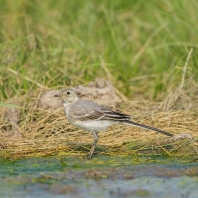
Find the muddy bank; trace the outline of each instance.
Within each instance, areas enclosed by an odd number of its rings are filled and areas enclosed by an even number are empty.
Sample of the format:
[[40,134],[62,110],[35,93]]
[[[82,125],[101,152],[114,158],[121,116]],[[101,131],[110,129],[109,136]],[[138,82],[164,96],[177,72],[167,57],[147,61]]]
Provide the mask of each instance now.
[[113,157],[103,156],[91,161],[87,161],[81,158],[76,157],[70,158],[61,158],[57,157],[51,158],[35,158],[15,161],[1,160],[0,171],[0,197],[33,197],[37,196],[42,197],[118,197],[191,197],[196,197],[198,192],[198,162],[190,162],[189,159],[184,160],[172,159],[164,157],[144,157],[137,159],[130,157],[123,156],[121,157]]

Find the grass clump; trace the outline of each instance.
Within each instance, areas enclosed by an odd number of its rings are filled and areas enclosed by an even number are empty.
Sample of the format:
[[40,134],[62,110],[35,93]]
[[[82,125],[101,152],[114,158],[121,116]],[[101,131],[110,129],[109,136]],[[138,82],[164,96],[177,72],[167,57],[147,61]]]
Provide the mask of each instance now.
[[28,90],[43,86],[52,87],[59,85],[78,85],[93,80],[97,77],[111,77],[114,84],[125,94],[130,97],[139,94],[152,100],[162,100],[168,93],[169,82],[173,81],[174,84],[178,84],[180,80],[181,72],[190,48],[194,48],[194,54],[190,62],[189,74],[197,74],[197,20],[196,1],[187,2],[183,0],[179,3],[170,1],[152,1],[148,2],[142,1],[124,1],[119,0],[113,1],[90,1],[84,0],[80,1],[61,1],[55,2],[52,0],[46,2],[34,1],[27,2],[22,0],[15,1],[9,0],[3,3],[0,9],[1,17],[0,46],[1,74],[0,85],[2,94],[0,99],[4,100],[11,97],[24,94]]
[[[198,17],[195,0],[188,2],[184,0],[178,1],[124,1],[120,0],[100,1],[77,0],[69,1],[58,1],[50,0],[46,1],[0,0],[1,5],[0,10],[0,77],[1,119],[0,123],[2,139],[1,148],[16,156],[30,156],[36,153],[42,156],[64,150],[75,153],[74,149],[65,142],[78,142],[91,141],[91,136],[83,133],[77,135],[76,130],[69,125],[63,114],[56,112],[38,108],[36,102],[44,90],[68,86],[75,86],[85,84],[99,77],[109,79],[124,98],[130,98],[130,100],[123,100],[122,110],[132,115],[135,120],[151,125],[154,121],[156,125],[174,133],[189,133],[197,137],[197,112],[193,109],[197,109],[197,78],[198,74],[197,57],[198,29],[197,25]],[[135,129],[131,134],[131,129],[118,126],[118,131],[125,131],[120,136],[116,129],[108,131],[104,136],[109,137],[116,137],[115,144],[101,140],[100,144],[124,149],[123,145],[129,138],[135,140],[130,143],[135,146],[140,142],[144,142],[144,138],[148,133]],[[4,117],[8,103],[20,107],[19,126],[15,126],[17,130],[26,139],[9,138],[14,134],[9,134],[12,124],[5,120]],[[149,139],[155,137],[149,134]],[[132,152],[128,150],[123,153]]]
[[[69,155],[80,155],[88,152],[93,140],[91,133],[79,130],[69,124],[65,116],[62,108],[57,109],[55,110],[42,108],[38,106],[39,96],[47,90],[36,90],[30,94],[25,95],[20,98],[16,97],[20,109],[5,107],[0,109],[1,116],[0,123],[1,147],[0,158],[15,158],[52,155]],[[182,102],[178,100],[171,108],[164,110],[162,102],[159,103],[155,102],[133,100],[126,101],[122,101],[122,111],[130,114],[135,121],[159,128],[174,134],[174,138],[168,138],[160,134],[130,126],[118,126],[110,128],[108,131],[99,134],[98,152],[113,155],[119,155],[128,154],[132,155],[151,154],[175,156],[183,156],[196,155],[197,149],[197,115],[195,110],[191,109],[186,112],[184,110],[180,110]],[[10,113],[11,114],[19,116],[16,124],[16,119],[11,119]],[[184,135],[184,138],[174,139],[178,134]],[[194,139],[185,138],[186,134],[194,136]],[[177,103],[179,103],[179,108],[177,107]],[[185,101],[182,101],[186,105]]]

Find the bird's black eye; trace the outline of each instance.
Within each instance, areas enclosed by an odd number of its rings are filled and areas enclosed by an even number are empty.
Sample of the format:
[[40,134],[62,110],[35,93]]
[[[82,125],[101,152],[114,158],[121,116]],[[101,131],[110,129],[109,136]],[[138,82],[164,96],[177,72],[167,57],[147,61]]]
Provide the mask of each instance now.
[[70,95],[70,93],[71,92],[67,91],[67,95]]

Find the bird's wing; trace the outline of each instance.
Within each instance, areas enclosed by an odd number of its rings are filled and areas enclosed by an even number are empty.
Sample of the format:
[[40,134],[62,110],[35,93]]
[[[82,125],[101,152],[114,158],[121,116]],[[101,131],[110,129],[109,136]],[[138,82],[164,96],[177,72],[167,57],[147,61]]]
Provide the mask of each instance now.
[[85,111],[79,111],[74,113],[74,115],[76,118],[77,119],[83,121],[96,120],[100,120],[105,116],[102,112],[98,110],[87,111],[83,110]]
[[114,111],[108,110],[110,109],[103,108],[99,110],[101,110],[105,116],[101,119],[104,120],[108,120],[121,121],[130,120],[130,117],[132,116],[128,115]]
[[75,111],[75,112],[74,116],[78,119],[82,121],[95,120],[106,120],[119,121],[123,121],[130,120],[130,116],[125,114],[120,113],[113,111],[107,109],[102,107],[103,108],[91,109],[93,110],[88,109],[84,109],[80,111]]

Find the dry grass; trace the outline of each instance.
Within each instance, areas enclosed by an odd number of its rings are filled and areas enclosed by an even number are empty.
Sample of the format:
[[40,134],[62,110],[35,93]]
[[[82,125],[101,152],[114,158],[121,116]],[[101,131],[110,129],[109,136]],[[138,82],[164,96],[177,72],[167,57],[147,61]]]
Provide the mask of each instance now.
[[[25,157],[42,156],[58,154],[67,154],[71,155],[76,154],[83,154],[87,153],[93,140],[91,134],[77,129],[71,126],[68,122],[65,116],[62,108],[54,110],[42,108],[38,107],[38,102],[40,97],[46,90],[39,89],[19,98],[12,99],[9,103],[20,106],[20,108],[3,107],[0,110],[1,115],[0,128],[1,141],[0,146],[1,149],[0,154],[0,158],[18,158]],[[142,99],[137,98],[132,100],[124,101],[121,110],[125,113],[132,115],[134,121],[159,128],[172,133],[175,135],[180,134],[190,134],[194,137],[194,141],[187,138],[176,140],[154,132],[128,126],[120,126],[112,127],[107,131],[99,134],[98,150],[102,150],[102,153],[113,155],[122,154],[164,154],[172,156],[183,156],[196,155],[197,151],[198,127],[198,114],[196,111],[196,103],[192,99],[189,104],[189,97],[179,97],[169,109],[164,109],[163,102],[159,103],[151,103]],[[8,109],[12,109],[11,112],[20,115],[16,125],[12,120],[8,119]],[[187,100],[188,105],[185,104]]]
[[[116,91],[123,105],[117,107],[122,111],[131,115],[133,120],[141,123],[157,127],[170,132],[176,135],[189,133],[196,139],[192,142],[187,139],[176,141],[154,132],[127,126],[116,126],[103,133],[101,132],[97,149],[106,154],[164,154],[172,156],[196,154],[198,131],[197,113],[198,105],[197,98],[198,83],[197,50],[198,46],[197,25],[198,18],[195,0],[190,2],[184,0],[179,3],[175,1],[149,1],[145,3],[141,1],[123,1],[119,0],[113,1],[42,1],[6,0],[0,7],[1,19],[0,43],[0,96],[1,100],[0,117],[0,158],[13,158],[39,156],[58,154],[86,154],[92,142],[92,135],[78,130],[70,125],[65,117],[62,109],[56,110],[41,108],[38,103],[40,97],[47,89],[62,85],[73,86],[84,84],[96,78],[107,78],[114,83]],[[7,102],[21,108],[8,107]],[[135,97],[128,100],[131,95]],[[162,102],[149,102],[153,100]],[[113,101],[104,99],[104,101]]]

